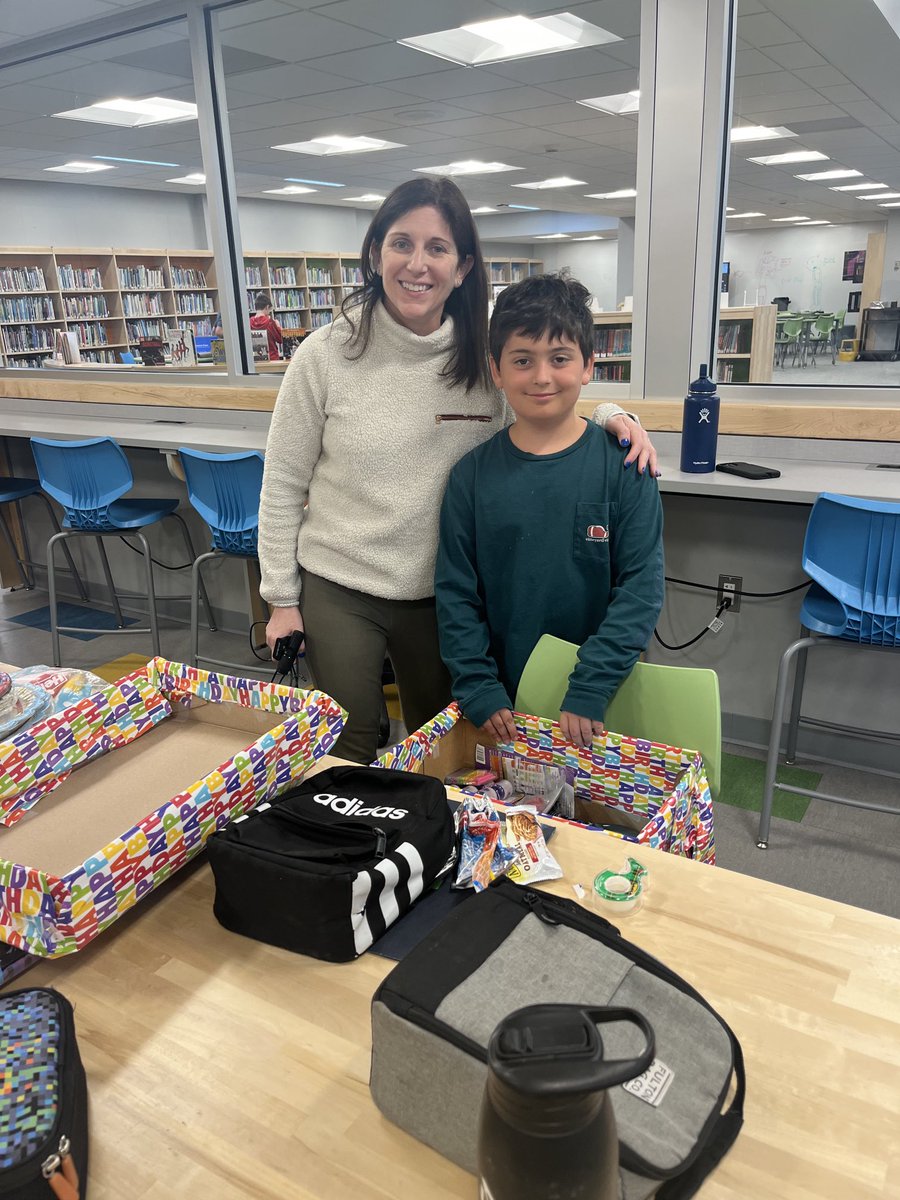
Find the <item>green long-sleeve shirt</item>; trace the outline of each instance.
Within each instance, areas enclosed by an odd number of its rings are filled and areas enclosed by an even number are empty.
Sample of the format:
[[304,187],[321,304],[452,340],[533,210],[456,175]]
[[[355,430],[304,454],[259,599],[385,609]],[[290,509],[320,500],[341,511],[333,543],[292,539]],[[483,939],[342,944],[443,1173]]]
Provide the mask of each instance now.
[[589,423],[575,444],[556,454],[535,455],[516,449],[505,429],[464,457],[451,472],[442,507],[435,585],[442,656],[451,674],[453,694],[468,718],[477,726],[513,700],[524,666],[540,636],[547,632],[581,646],[562,708],[591,720],[602,720],[608,702],[651,638],[664,598],[661,501],[655,479],[622,466],[623,451],[599,428]]

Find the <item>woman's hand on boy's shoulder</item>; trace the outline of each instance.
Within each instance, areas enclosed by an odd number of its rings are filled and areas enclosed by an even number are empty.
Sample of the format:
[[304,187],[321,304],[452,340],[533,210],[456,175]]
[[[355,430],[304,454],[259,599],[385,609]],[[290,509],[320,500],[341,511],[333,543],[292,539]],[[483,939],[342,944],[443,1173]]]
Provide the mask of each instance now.
[[560,715],[559,724],[564,737],[573,744],[582,748],[590,748],[594,738],[605,733],[604,723],[579,716],[570,712],[563,711]]
[[636,461],[639,474],[647,472],[653,477],[659,477],[661,473],[658,468],[657,452],[646,430],[632,417],[625,412],[606,418],[605,430],[617,438],[621,447],[629,446],[624,462],[624,467],[628,468]]

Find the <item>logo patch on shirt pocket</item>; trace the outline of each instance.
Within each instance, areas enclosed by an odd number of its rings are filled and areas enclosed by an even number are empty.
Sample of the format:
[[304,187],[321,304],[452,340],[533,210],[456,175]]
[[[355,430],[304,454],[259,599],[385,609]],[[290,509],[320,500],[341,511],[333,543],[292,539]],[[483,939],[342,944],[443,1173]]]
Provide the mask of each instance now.
[[593,562],[608,561],[610,542],[615,514],[611,510],[615,507],[607,503],[577,503],[575,511],[574,546],[574,554],[576,558]]

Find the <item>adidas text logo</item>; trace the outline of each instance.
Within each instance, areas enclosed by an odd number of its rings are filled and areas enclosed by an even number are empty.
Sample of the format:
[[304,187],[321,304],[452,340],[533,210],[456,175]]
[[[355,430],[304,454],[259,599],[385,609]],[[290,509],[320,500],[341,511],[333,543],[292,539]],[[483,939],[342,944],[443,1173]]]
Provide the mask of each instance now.
[[352,816],[369,816],[400,821],[408,815],[408,810],[398,809],[382,805],[365,808],[359,798],[348,798],[329,793],[320,793],[313,796],[313,800],[317,803],[325,806],[329,806],[335,811],[343,815]]

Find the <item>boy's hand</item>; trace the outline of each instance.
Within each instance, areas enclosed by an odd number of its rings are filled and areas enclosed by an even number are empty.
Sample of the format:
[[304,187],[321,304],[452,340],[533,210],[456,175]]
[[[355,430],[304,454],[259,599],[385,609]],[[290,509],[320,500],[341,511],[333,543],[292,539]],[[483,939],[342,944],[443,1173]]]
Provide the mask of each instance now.
[[603,722],[595,721],[565,711],[560,714],[559,724],[562,732],[568,741],[582,748],[589,748],[595,736],[601,735],[606,731]]
[[616,436],[621,446],[630,446],[623,465],[628,469],[636,460],[639,473],[643,474],[646,470],[654,478],[659,477],[660,473],[657,460],[657,453],[647,433],[639,423],[626,414],[618,414],[607,419],[605,429]]
[[517,733],[511,710],[504,708],[494,713],[481,727],[481,732],[490,737],[496,737],[499,741],[504,742],[515,740]]

